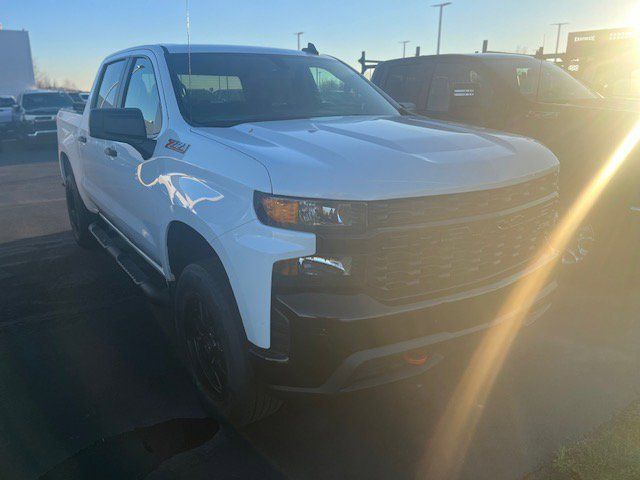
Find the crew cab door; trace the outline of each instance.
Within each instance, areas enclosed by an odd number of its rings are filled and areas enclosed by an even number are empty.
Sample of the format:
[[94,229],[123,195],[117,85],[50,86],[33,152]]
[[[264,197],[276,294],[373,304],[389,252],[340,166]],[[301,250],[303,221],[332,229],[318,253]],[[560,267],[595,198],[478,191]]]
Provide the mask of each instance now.
[[480,64],[476,62],[453,59],[437,63],[431,82],[427,98],[427,102],[424,114],[428,117],[481,126],[499,128],[499,119],[504,117],[500,107],[501,103],[496,97],[489,76],[485,74]]
[[415,113],[420,113],[425,110],[428,87],[435,67],[434,63],[418,58],[405,59],[407,60],[389,62],[388,64],[379,66],[380,70],[377,69],[372,80],[397,102],[403,105],[406,109]]
[[[154,197],[159,193],[157,189],[152,188],[156,182],[152,172],[154,157],[146,159],[135,147],[125,143],[107,140],[104,148],[105,166],[103,183],[106,198],[108,199],[108,218],[125,236],[154,261],[159,263],[159,251],[157,243],[161,237],[157,211],[158,202]],[[148,56],[134,56],[128,61],[118,108],[136,108],[141,110],[149,139],[157,139],[163,125],[163,112],[155,70],[152,62]]]
[[[103,212],[111,212],[111,202],[107,192],[108,188],[106,181],[106,176],[112,160],[105,154],[106,142],[107,141],[89,136],[88,108],[77,133],[78,150],[83,169],[82,182],[85,190],[99,209]],[[92,96],[91,109],[114,108],[118,105],[125,68],[128,60],[124,58],[105,64],[102,68],[98,82],[95,88],[96,93]]]

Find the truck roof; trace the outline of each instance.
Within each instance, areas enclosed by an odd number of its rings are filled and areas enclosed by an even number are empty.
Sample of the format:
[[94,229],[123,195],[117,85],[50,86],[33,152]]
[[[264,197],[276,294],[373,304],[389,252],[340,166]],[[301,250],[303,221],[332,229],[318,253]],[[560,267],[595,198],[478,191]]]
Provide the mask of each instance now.
[[430,55],[426,55],[415,57],[408,57],[388,60],[380,63],[409,61],[413,59],[447,59],[464,58],[487,59],[516,59],[518,58],[531,60],[536,58],[529,55],[510,53],[470,53],[468,54],[450,54]]
[[131,47],[114,53],[108,56],[113,56],[136,50],[145,49],[157,51],[161,50],[166,50],[172,53],[186,53],[190,50],[193,53],[243,53],[266,54],[293,55],[304,56],[309,54],[296,50],[254,46],[193,44],[189,46],[186,44],[150,44]]
[[54,93],[68,93],[63,90],[49,89],[30,89],[22,92],[23,95],[33,94]]

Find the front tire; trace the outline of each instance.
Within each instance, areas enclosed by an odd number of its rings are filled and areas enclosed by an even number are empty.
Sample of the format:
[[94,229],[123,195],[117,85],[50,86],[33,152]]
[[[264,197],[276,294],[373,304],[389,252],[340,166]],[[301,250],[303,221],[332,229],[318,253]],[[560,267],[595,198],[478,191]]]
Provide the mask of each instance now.
[[195,384],[207,409],[214,414],[237,426],[246,425],[274,413],[282,403],[268,394],[256,380],[250,361],[247,342],[241,320],[233,294],[220,264],[213,259],[206,259],[187,266],[180,275],[176,290],[176,326],[181,348]]

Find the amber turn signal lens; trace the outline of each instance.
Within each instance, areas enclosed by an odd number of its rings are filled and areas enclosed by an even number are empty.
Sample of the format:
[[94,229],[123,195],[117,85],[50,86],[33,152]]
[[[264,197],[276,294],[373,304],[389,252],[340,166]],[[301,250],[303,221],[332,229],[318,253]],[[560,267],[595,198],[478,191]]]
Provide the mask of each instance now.
[[261,197],[261,202],[265,212],[272,221],[283,224],[294,224],[298,223],[298,214],[299,204],[297,201],[274,197]]

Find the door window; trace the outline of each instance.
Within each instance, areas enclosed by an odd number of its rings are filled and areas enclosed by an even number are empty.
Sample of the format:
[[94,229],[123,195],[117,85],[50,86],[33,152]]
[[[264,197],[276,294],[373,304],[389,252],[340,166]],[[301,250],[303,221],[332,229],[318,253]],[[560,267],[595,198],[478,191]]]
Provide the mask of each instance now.
[[162,125],[162,115],[161,104],[156,79],[151,62],[148,58],[141,57],[136,58],[130,74],[125,97],[124,108],[137,108],[141,110],[145,123],[148,136],[154,136],[159,133]]
[[415,63],[404,64],[390,67],[385,85],[385,90],[396,102],[411,103],[415,105],[419,105],[420,95],[424,87],[428,80],[427,67],[424,63]]
[[119,84],[125,64],[125,60],[121,60],[109,64],[104,67],[103,73],[94,108],[116,108],[117,93],[119,89]]
[[[482,103],[486,104],[490,101],[489,88],[487,82],[484,82],[479,72],[475,69],[473,65],[466,63],[442,63],[437,65],[431,84],[428,97],[427,108],[428,112],[441,113],[448,113],[450,110],[450,104],[453,85],[460,84],[466,86],[473,85],[475,94],[481,98]],[[478,105],[478,107],[483,106],[487,105]]]

